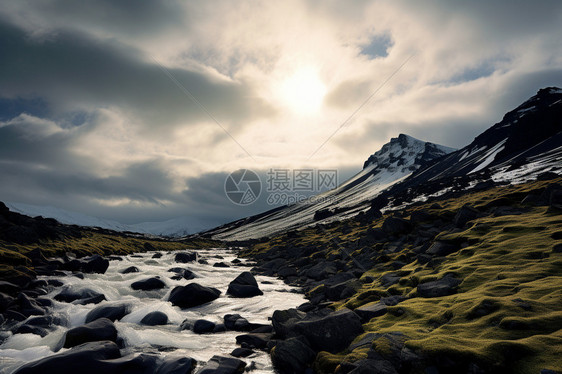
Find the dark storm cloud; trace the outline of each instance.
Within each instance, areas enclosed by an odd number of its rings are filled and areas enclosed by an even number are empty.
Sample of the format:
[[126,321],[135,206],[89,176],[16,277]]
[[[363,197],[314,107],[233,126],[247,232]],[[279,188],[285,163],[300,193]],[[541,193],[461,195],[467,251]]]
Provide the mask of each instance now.
[[41,28],[87,28],[132,37],[149,36],[163,32],[172,27],[177,26],[187,27],[189,23],[183,14],[180,2],[173,1],[129,0],[107,0],[85,1],[63,0],[37,1],[29,0],[18,0],[18,2],[4,5],[4,13],[12,18],[24,27],[34,24]]
[[[77,32],[60,31],[47,38],[38,39],[31,37],[20,29],[5,22],[0,22],[0,42],[5,57],[0,60],[0,95],[5,98],[38,97],[44,99],[48,104],[55,118],[74,110],[92,110],[99,107],[120,107],[145,126],[163,129],[209,119],[206,114],[165,75],[156,63],[136,50],[113,40],[99,40]],[[221,80],[202,73],[176,68],[169,68],[170,73],[200,101],[212,114],[226,125],[239,126],[251,118],[271,112],[263,103],[255,99],[249,99],[252,88],[247,85]]]

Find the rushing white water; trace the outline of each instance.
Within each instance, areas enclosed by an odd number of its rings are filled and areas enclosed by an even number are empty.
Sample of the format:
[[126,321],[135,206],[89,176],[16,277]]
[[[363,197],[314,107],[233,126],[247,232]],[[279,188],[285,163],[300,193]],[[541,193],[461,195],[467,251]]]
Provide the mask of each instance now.
[[[0,346],[0,373],[11,373],[23,364],[63,351],[59,350],[65,333],[68,329],[84,324],[87,313],[98,306],[130,304],[130,313],[115,323],[119,336],[125,340],[126,348],[122,351],[122,355],[138,352],[147,352],[176,357],[191,357],[201,362],[206,362],[215,354],[226,356],[237,347],[235,337],[244,333],[231,331],[198,335],[188,330],[180,331],[179,325],[186,319],[193,321],[204,319],[217,323],[223,323],[224,314],[239,314],[252,323],[269,323],[268,319],[275,310],[295,307],[306,301],[302,295],[276,278],[256,276],[260,288],[265,295],[244,299],[226,296],[227,285],[239,274],[250,269],[245,259],[239,264],[226,268],[212,266],[217,262],[231,263],[236,257],[234,251],[212,249],[197,251],[199,258],[207,260],[208,264],[193,263],[183,264],[174,262],[175,252],[162,252],[162,258],[152,259],[154,252],[123,256],[123,261],[112,260],[106,274],[85,274],[84,280],[74,276],[40,277],[44,279],[59,279],[65,286],[56,288],[46,296],[54,301],[53,314],[67,321],[66,327],[58,327],[43,338],[33,334],[14,334],[7,332],[8,336]],[[175,286],[188,284],[192,282],[217,288],[222,292],[219,298],[207,304],[183,310],[167,301],[170,292]],[[107,300],[98,304],[80,305],[55,301],[53,297],[68,285],[76,290],[88,288],[105,295]],[[242,359],[250,366],[253,362],[256,368],[252,373],[272,373],[273,369],[268,354],[257,350],[253,355]],[[168,286],[163,289],[151,291],[135,291],[130,287],[133,282],[149,278],[157,275]],[[146,314],[155,311],[164,312],[170,321],[165,326],[146,326],[139,323]],[[173,280],[174,273],[167,271],[173,267],[188,268],[198,276],[192,280]],[[140,271],[136,273],[123,274],[119,273],[129,266],[136,266]]]

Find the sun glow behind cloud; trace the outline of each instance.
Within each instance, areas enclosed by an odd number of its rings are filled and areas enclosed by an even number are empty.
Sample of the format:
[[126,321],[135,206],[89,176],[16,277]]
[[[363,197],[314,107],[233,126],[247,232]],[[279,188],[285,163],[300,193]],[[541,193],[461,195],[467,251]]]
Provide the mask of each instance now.
[[320,78],[317,70],[311,67],[305,67],[297,70],[291,75],[285,78],[279,83],[276,91],[280,102],[287,107],[293,112],[298,115],[308,115],[317,114],[320,110],[322,106],[324,97],[327,91],[326,86]]

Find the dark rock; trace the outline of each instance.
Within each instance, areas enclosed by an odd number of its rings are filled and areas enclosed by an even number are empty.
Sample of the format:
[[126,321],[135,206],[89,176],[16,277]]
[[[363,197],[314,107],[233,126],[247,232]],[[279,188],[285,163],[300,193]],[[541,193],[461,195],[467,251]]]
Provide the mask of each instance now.
[[331,312],[325,316],[317,317],[313,316],[310,320],[306,318],[295,323],[295,327],[296,331],[304,336],[310,343],[312,348],[318,351],[327,351],[332,353],[336,353],[346,348],[359,334],[363,333],[363,328],[359,316],[348,309],[344,308],[335,312]]
[[91,304],[97,304],[101,302],[102,301],[106,300],[105,296],[102,294],[98,294],[98,295],[90,297],[91,298],[82,299],[75,301],[74,304],[84,305]]
[[94,321],[78,327],[70,329],[66,333],[64,341],[64,348],[74,347],[84,343],[98,341],[110,341],[115,342],[117,338],[117,331],[112,321],[106,318],[101,318]]
[[473,208],[468,205],[463,205],[465,206],[461,207],[455,216],[453,221],[456,227],[463,228],[468,222],[477,218],[481,215],[479,211]]
[[216,325],[215,323],[207,320],[201,319],[195,322],[193,326],[193,332],[197,334],[209,333],[214,332]]
[[134,273],[139,272],[139,269],[135,266],[131,266],[121,271],[119,272],[123,274]]
[[243,372],[246,366],[245,362],[235,358],[231,358],[223,357],[215,355],[207,363],[197,374],[239,374]]
[[149,251],[155,251],[156,249],[151,243],[147,242],[146,241],[143,245],[144,250]]
[[272,336],[271,334],[263,333],[252,333],[250,334],[240,335],[236,337],[236,343],[248,348],[263,349],[266,347]]
[[162,364],[160,364],[155,374],[190,374],[194,369],[196,365],[196,361],[194,359],[187,357],[183,357],[177,358],[167,357]]
[[255,352],[251,349],[247,348],[235,348],[230,354],[231,356],[239,358],[242,357],[247,357],[253,354]]
[[132,289],[137,290],[144,290],[144,291],[161,289],[167,286],[166,285],[158,276],[139,281],[133,282],[131,285]]
[[28,317],[15,310],[9,309],[3,315],[7,321],[24,321]]
[[37,315],[43,315],[46,313],[46,309],[39,305],[38,305],[36,301],[22,293],[17,296],[16,301],[19,306],[19,310],[22,314],[26,316]]
[[316,280],[322,280],[328,278],[328,277],[337,273],[337,268],[332,264],[326,261],[321,261],[306,271],[305,275],[309,278]]
[[213,264],[213,267],[220,268],[227,268],[231,266],[223,262],[217,262]]
[[436,220],[438,217],[423,210],[415,210],[417,211],[412,212],[410,216],[410,222],[414,224],[418,224],[424,222],[428,222]]
[[242,261],[240,259],[236,258],[230,262],[233,264],[240,264]]
[[8,295],[1,292],[0,293],[0,312],[3,312],[8,309],[9,306],[13,303],[15,299],[11,296]]
[[122,304],[123,305],[109,306],[99,306],[92,310],[87,314],[85,322],[88,323],[96,320],[100,318],[106,318],[114,322],[114,321],[119,320],[129,313],[129,309],[128,305]]
[[400,274],[398,273],[390,272],[392,273],[387,273],[382,276],[381,277],[381,285],[384,287],[389,287],[399,282],[401,278]]
[[226,329],[236,331],[248,331],[252,330],[252,325],[249,321],[238,314],[228,314],[224,316],[224,324]]
[[450,295],[456,293],[458,285],[462,282],[451,275],[447,275],[441,279],[436,281],[432,281],[420,284],[417,286],[417,290],[420,296],[428,298],[434,297],[438,297]]
[[197,260],[197,254],[192,252],[179,252],[181,253],[177,253],[175,257],[175,261],[181,263],[189,263]]
[[152,257],[153,259],[157,259],[162,257],[163,256],[162,253],[158,252],[159,253],[155,253]]
[[229,285],[227,292],[227,294],[234,297],[245,298],[263,295],[263,292],[259,288],[257,283],[253,275],[249,272],[243,272],[232,281]]
[[14,334],[33,334],[38,335],[42,337],[45,337],[48,333],[48,331],[44,328],[27,324],[25,324],[20,326],[13,331]]
[[14,295],[18,293],[21,289],[21,287],[20,286],[10,282],[6,281],[1,281],[0,279],[0,292],[10,295]]
[[54,325],[62,325],[65,323],[64,322],[61,318],[50,315],[46,316],[41,316],[29,318],[26,322],[27,325],[36,326],[46,328],[48,328]]
[[411,222],[406,220],[402,218],[394,217],[389,217],[384,220],[382,227],[382,230],[386,233],[390,235],[394,235],[403,234],[407,233],[411,231],[413,226],[412,226]]
[[281,374],[303,373],[308,366],[312,363],[316,355],[314,351],[300,338],[291,338],[283,341],[279,341],[271,351],[271,359],[274,366]]
[[166,325],[168,322],[168,318],[166,314],[160,311],[153,311],[144,316],[140,322],[141,324],[151,326],[162,325]]
[[60,287],[64,285],[65,284],[61,281],[56,279],[51,279],[47,280],[48,285],[51,286],[56,287]]
[[70,287],[66,287],[68,288],[63,289],[59,294],[55,295],[54,299],[61,302],[71,303],[77,300],[88,299],[101,296],[105,299],[104,295],[90,289],[76,290]]
[[101,342],[93,342],[83,344],[65,352],[51,356],[26,364],[15,372],[17,374],[43,374],[47,373],[68,374],[74,374],[78,373],[85,374],[94,374],[102,372],[108,374],[107,367],[104,360],[112,360],[120,357],[120,351],[118,346],[114,342],[106,341]]
[[221,293],[218,289],[209,287],[202,286],[196,283],[191,283],[185,286],[176,286],[171,292],[168,300],[174,305],[183,309],[201,305],[214,300],[218,298]]
[[82,264],[80,270],[85,273],[97,273],[104,274],[109,266],[109,260],[105,259],[99,255],[95,255],[81,260]]
[[366,359],[355,363],[356,368],[349,372],[349,374],[399,374],[394,367],[389,361],[383,360],[378,360]]
[[355,309],[354,311],[361,319],[364,324],[369,321],[373,318],[381,316],[387,313],[387,306],[381,302],[375,303],[370,303]]
[[289,337],[294,336],[295,323],[303,319],[306,315],[305,313],[299,310],[293,308],[286,310],[275,310],[272,316],[272,320],[273,328],[277,336],[282,339],[285,339]]
[[457,245],[449,242],[443,241],[436,241],[427,249],[426,253],[433,256],[445,256],[455,252],[459,250],[460,246]]

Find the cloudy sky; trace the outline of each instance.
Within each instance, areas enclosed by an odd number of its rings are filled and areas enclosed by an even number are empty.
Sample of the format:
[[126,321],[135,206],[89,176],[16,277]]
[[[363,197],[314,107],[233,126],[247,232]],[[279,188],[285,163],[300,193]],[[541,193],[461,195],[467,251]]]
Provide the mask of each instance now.
[[303,1],[143,1],[5,0],[0,9],[0,200],[52,206],[128,223],[191,216],[195,225],[212,226],[267,209],[264,202],[241,208],[229,202],[223,191],[227,173],[246,167],[262,174],[271,168],[338,169],[340,181],[360,170],[364,160],[399,132],[457,148],[468,144],[473,138],[543,86],[562,86],[562,1],[517,1]]

